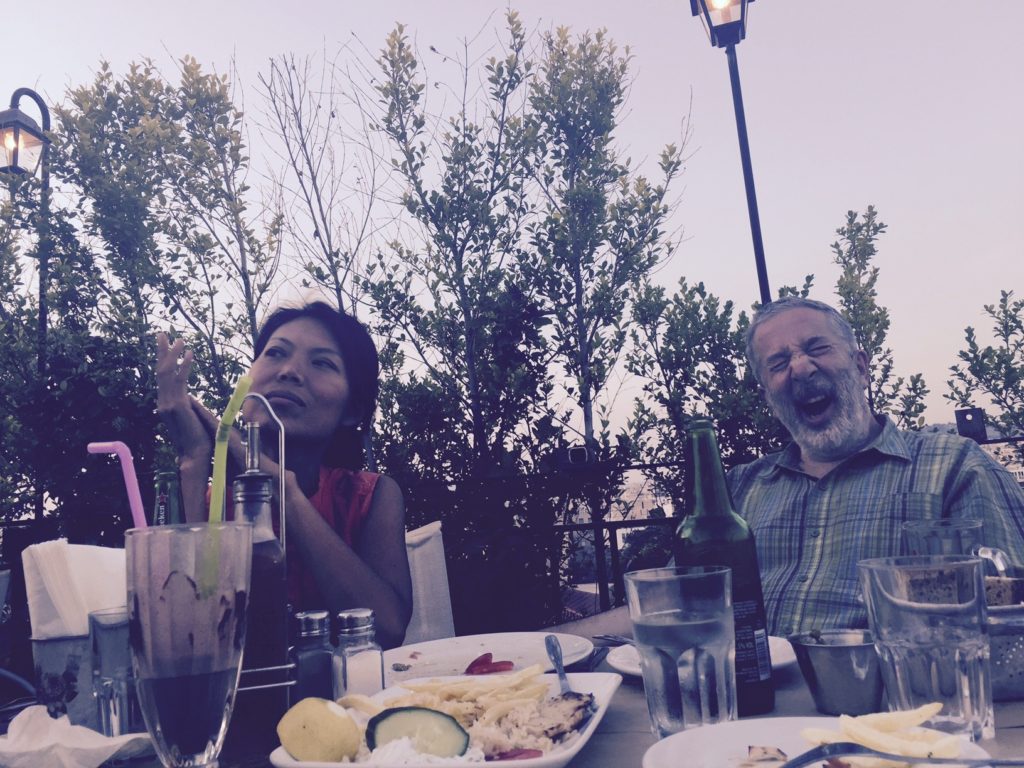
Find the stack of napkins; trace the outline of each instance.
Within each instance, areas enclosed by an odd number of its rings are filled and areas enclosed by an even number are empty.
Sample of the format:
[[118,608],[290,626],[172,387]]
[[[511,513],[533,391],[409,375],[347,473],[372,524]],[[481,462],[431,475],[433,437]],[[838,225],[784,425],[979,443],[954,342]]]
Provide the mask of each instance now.
[[88,634],[88,615],[91,611],[126,605],[126,563],[124,550],[95,546],[68,544],[65,538],[28,546],[22,553],[27,597],[33,639],[82,636]]
[[18,714],[11,722],[6,737],[0,737],[0,764],[6,768],[96,768],[111,758],[125,759],[150,752],[152,744],[148,734],[131,734],[109,738],[85,727],[72,725],[66,715],[54,720],[49,716],[45,707],[38,705],[29,707]]

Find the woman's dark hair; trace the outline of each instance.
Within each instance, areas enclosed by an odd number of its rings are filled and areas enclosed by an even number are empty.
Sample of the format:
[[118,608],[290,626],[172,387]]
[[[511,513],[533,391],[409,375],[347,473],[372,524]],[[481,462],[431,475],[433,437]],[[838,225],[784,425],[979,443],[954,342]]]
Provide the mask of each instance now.
[[379,361],[376,347],[366,328],[352,316],[324,302],[317,301],[297,307],[281,307],[270,314],[265,320],[257,336],[254,347],[254,357],[259,358],[272,335],[285,324],[298,319],[307,318],[317,321],[325,328],[338,345],[344,365],[349,387],[348,413],[356,415],[360,421],[354,426],[338,424],[324,458],[324,464],[358,470],[364,466],[364,433],[368,431],[374,414],[379,388]]

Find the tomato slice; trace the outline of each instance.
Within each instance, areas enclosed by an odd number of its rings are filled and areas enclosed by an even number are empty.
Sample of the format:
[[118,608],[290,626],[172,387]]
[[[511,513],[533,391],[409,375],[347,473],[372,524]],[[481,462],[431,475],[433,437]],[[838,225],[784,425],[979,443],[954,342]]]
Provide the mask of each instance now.
[[488,652],[479,656],[469,663],[464,673],[465,674],[477,674],[476,670],[481,667],[488,665],[492,662],[493,657],[492,653]]
[[470,674],[488,674],[511,671],[514,667],[514,662],[509,660],[504,660],[476,667]]

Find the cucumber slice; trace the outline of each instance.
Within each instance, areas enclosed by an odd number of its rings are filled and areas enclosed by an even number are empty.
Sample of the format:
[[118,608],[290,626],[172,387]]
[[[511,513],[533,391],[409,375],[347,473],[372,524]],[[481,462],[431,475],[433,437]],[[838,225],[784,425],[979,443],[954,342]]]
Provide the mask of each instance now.
[[462,756],[469,747],[469,735],[455,719],[446,713],[422,707],[408,706],[385,710],[369,720],[366,731],[367,746],[371,750],[395,740],[405,737],[410,739],[415,750],[421,753],[442,757]]

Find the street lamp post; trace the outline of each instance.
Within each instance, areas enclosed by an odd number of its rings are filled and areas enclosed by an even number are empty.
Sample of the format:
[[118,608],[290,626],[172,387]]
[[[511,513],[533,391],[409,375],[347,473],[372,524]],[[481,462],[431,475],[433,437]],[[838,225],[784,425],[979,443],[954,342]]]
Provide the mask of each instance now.
[[[47,321],[48,311],[47,292],[49,279],[50,237],[49,209],[50,205],[49,171],[47,161],[49,143],[50,115],[45,102],[34,90],[19,87],[12,95],[9,109],[0,111],[0,147],[4,148],[0,160],[0,172],[18,176],[33,176],[38,169],[41,174],[41,190],[38,223],[38,281],[37,372],[41,392],[45,392],[47,360]],[[41,114],[42,127],[17,107],[23,95],[35,102]],[[37,520],[42,517],[44,509],[44,497],[41,480],[37,473],[34,505]]]
[[760,295],[762,304],[770,303],[771,299],[758,211],[735,47],[745,36],[747,4],[754,0],[690,0],[692,15],[701,17],[712,44],[725,50],[728,61],[741,158]]
[[[49,145],[50,117],[49,111],[43,99],[34,91],[28,88],[19,88],[12,95],[9,109],[0,111],[0,144],[4,151],[0,159],[0,173],[33,176],[38,169],[41,174],[41,191],[38,227],[38,271],[39,287],[37,341],[37,370],[41,380],[46,370],[47,330],[47,293],[50,249],[49,222],[50,188],[47,158]],[[34,100],[41,114],[42,127],[18,108],[18,104],[23,96]]]

